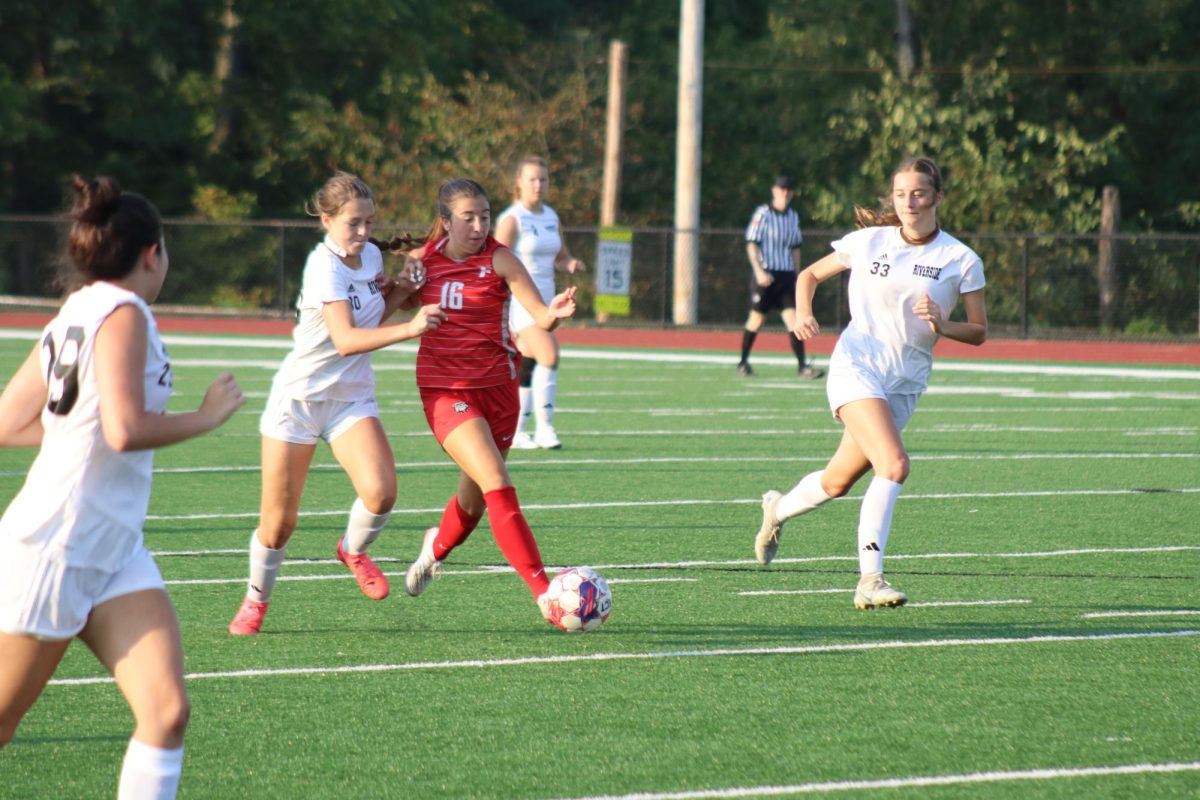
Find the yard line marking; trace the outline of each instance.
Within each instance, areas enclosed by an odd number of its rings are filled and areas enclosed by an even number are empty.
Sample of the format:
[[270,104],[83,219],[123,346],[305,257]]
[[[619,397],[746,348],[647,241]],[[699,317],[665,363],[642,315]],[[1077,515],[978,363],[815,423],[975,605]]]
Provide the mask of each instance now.
[[907,607],[949,607],[972,606],[986,606],[1020,604],[1029,604],[1033,601],[1029,599],[1000,599],[996,600],[949,601],[931,601],[907,603]]
[[[1200,370],[1191,368],[1135,367],[1097,365],[1093,366],[948,360],[940,359],[934,365],[934,374],[949,372],[975,372],[1010,375],[1078,376],[1108,378],[1200,380]],[[600,349],[565,345],[561,350],[575,360],[652,362],[658,364],[707,364],[725,367],[734,365],[735,357],[729,354],[710,354],[676,350],[652,350]],[[216,336],[181,334],[167,334],[162,337],[164,342],[173,347],[202,347],[259,348],[275,350],[290,350],[293,345],[291,337]],[[36,340],[40,335],[40,329],[0,329],[0,339],[19,340]],[[795,368],[794,357],[763,354],[756,356],[756,364]],[[399,343],[381,349],[378,354],[414,356],[418,345]],[[819,365],[828,364],[828,358],[819,357],[814,361]],[[793,390],[798,388],[795,383],[779,383]],[[376,364],[386,359],[376,357]]]
[[1149,763],[1092,767],[1043,768],[1026,770],[977,772],[973,773],[862,780],[815,782],[790,785],[743,787],[672,792],[643,792],[621,795],[596,795],[576,798],[572,800],[702,800],[706,798],[733,798],[758,797],[828,792],[958,785],[1024,780],[1044,780],[1145,774],[1186,772],[1200,770],[1200,761],[1192,762]]
[[1191,609],[1180,609],[1174,610],[1132,611],[1089,612],[1079,615],[1083,618],[1118,618],[1141,617],[1168,616],[1200,615],[1200,609],[1195,610]]
[[[1000,599],[998,600],[941,601],[909,602],[906,607],[912,608],[917,607],[984,606],[1018,604],[1028,604],[1033,601],[1026,599]],[[789,590],[747,590],[735,592],[740,596],[793,595],[828,594],[849,594],[855,590],[848,588],[828,588],[826,589]]]
[[[1084,555],[1135,554],[1183,552],[1200,550],[1200,545],[1166,545],[1150,547],[1113,548],[1086,548],[1043,551],[991,553],[971,552],[924,553],[909,554],[899,553],[887,555],[889,559],[912,560],[946,558],[1001,558],[1050,557]],[[692,566],[738,566],[759,563],[752,559],[735,560],[699,560],[668,562],[651,562],[591,565],[593,569],[673,569]],[[773,559],[773,564],[793,564],[842,561],[857,561],[857,555],[829,555],[831,556],[785,557]],[[206,550],[152,551],[155,557],[178,556],[201,556],[219,554],[244,554],[247,549],[216,549]],[[298,559],[286,559],[284,565],[330,565],[341,563],[331,559]],[[512,570],[506,565],[481,565],[476,569],[494,571]],[[406,559],[383,556],[373,559],[378,562],[408,563]],[[448,570],[443,574],[479,574],[468,570]],[[556,571],[564,568],[549,566],[549,570]],[[286,580],[288,576],[280,576],[279,580]]]
[[[898,499],[907,501],[937,499],[1017,499],[1039,497],[1094,496],[1120,496],[1154,494],[1192,494],[1200,492],[1200,487],[1173,488],[1114,489],[1106,490],[1068,490],[1013,492],[939,493],[901,495]],[[761,497],[725,499],[692,499],[579,503],[564,503],[522,504],[523,510],[599,510],[615,508],[645,508],[726,505],[761,505]],[[191,514],[148,514],[145,519],[149,521],[167,521],[258,518],[259,511],[222,512]],[[418,514],[441,514],[443,507],[393,509],[392,516]],[[347,513],[345,509],[298,512],[300,517],[343,516]],[[835,498],[835,502],[860,501],[861,495],[848,495],[841,498]]]
[[[952,647],[976,647],[1030,644],[1091,642],[1200,636],[1200,630],[1147,631],[1073,635],[1062,634],[1025,637],[1003,637],[903,640],[795,646],[738,648],[722,648],[664,651],[593,653],[589,654],[478,659],[380,664],[251,669],[190,673],[185,675],[185,680],[191,680],[292,675],[336,674],[453,669],[481,669],[499,667],[611,661],[770,655],[798,655],[869,652],[879,650],[924,649]],[[88,685],[114,683],[112,676],[86,678],[73,678],[50,680],[49,685]]]
[[[167,580],[163,582],[169,586],[245,584],[246,576],[236,578],[212,578]],[[514,572],[513,568],[506,566],[486,566],[471,570],[443,570],[442,576],[465,576],[505,574]],[[660,578],[631,578],[606,580],[610,584],[639,584],[699,582],[699,578],[671,577]],[[280,582],[299,581],[348,580],[355,577],[345,572],[333,574],[292,575],[279,575],[276,580]],[[406,572],[384,572],[388,578],[405,576]],[[549,573],[557,572],[564,568],[546,568]],[[384,559],[375,559],[377,564]]]
[[[507,462],[510,466],[543,465],[566,466],[589,465],[753,463],[823,463],[828,461],[828,456],[713,456],[709,457],[674,456],[618,458],[546,458],[513,456]],[[910,454],[910,460],[916,462],[954,462],[1064,460],[1138,460],[1193,459],[1200,458],[1200,452],[1139,452],[1129,453],[1101,452],[1094,453],[928,454]],[[156,467],[153,471],[155,475],[259,472],[262,466],[256,465],[213,465],[189,467]],[[397,469],[459,468],[453,462],[443,458],[429,461],[397,461]],[[342,471],[341,465],[334,463],[314,463],[309,470]],[[28,471],[0,471],[0,476],[24,476]],[[392,433],[391,436],[410,435],[403,433]]]

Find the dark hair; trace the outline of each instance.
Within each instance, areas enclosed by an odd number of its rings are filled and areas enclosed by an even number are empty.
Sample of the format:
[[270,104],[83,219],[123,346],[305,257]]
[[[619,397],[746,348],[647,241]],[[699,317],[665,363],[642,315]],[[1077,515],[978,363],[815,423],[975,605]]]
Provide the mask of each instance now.
[[[854,206],[856,223],[859,228],[877,226],[899,226],[901,222],[893,207],[890,197],[880,199],[880,209],[872,210]],[[891,178],[906,172],[917,172],[928,177],[935,192],[939,193],[943,192],[943,180],[941,171],[932,160],[921,157],[906,159],[893,171]]]
[[451,216],[450,203],[462,197],[481,197],[485,200],[489,200],[488,194],[482,185],[473,180],[465,178],[456,178],[445,181],[439,188],[438,197],[437,216],[426,236],[426,243],[436,242],[446,234],[447,228],[444,221]]
[[69,214],[72,220],[65,252],[60,260],[56,283],[68,292],[98,280],[116,280],[126,277],[134,268],[138,259],[148,246],[162,245],[163,231],[161,218],[155,206],[142,195],[123,191],[115,178],[103,176],[88,180],[76,174],[73,178],[73,199]]

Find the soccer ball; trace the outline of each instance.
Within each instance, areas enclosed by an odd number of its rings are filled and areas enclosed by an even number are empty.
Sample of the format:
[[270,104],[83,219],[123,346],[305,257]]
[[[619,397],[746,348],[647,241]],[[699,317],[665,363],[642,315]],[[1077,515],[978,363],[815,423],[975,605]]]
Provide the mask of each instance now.
[[569,633],[592,631],[600,627],[609,616],[612,609],[612,594],[605,579],[593,570],[585,567],[573,567],[561,571],[554,576],[543,598],[543,612],[548,622],[562,630]]

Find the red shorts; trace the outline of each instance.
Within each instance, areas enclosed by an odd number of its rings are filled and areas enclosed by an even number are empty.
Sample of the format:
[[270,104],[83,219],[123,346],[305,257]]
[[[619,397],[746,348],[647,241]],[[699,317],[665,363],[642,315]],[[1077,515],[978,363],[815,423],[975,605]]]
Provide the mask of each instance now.
[[421,388],[420,393],[427,421],[439,444],[459,425],[470,419],[481,418],[487,422],[498,448],[502,451],[510,449],[520,412],[520,407],[517,383],[514,382],[476,389]]

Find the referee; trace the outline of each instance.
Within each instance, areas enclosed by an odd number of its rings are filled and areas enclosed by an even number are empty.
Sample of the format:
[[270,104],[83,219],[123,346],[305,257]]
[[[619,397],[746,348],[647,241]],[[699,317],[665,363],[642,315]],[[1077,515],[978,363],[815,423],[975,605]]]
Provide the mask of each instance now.
[[758,332],[770,311],[779,309],[793,350],[798,360],[798,373],[801,378],[816,379],[824,375],[824,371],[806,364],[804,343],[791,334],[795,321],[795,285],[800,266],[801,233],[798,213],[790,207],[796,182],[790,177],[780,175],[772,187],[772,202],[756,208],[746,231],[747,255],[753,271],[750,294],[751,300],[750,311],[744,328],[741,355],[737,368],[739,375],[748,376],[754,374],[749,362],[749,356]]

